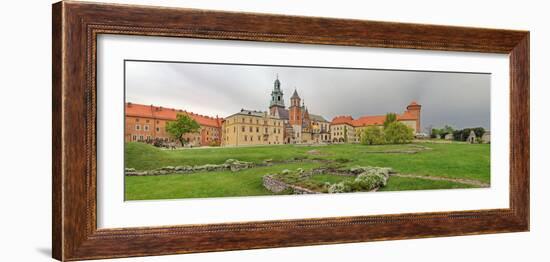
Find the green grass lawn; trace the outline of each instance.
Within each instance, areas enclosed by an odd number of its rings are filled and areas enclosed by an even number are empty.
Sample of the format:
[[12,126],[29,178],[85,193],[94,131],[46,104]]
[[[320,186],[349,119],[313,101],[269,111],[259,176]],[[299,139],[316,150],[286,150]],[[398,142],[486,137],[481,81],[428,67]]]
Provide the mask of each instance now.
[[[258,163],[264,160],[282,161],[297,158],[334,160],[345,166],[373,166],[390,167],[399,173],[426,176],[473,179],[486,183],[490,183],[490,145],[474,145],[461,143],[441,144],[428,143],[424,144],[370,146],[355,144],[346,144],[319,146],[284,145],[228,148],[203,148],[168,150],[159,149],[149,145],[137,143],[127,143],[125,149],[125,166],[139,170],[149,170],[167,166],[219,164],[230,158]],[[258,167],[237,172],[225,171],[179,175],[132,177],[125,177],[125,196],[127,200],[189,198],[271,195],[262,185],[262,176],[288,169],[304,168],[309,169],[323,165],[322,163],[306,162],[278,164],[268,167]],[[397,177],[392,177],[383,191],[403,190],[458,188],[467,188],[472,186],[453,182]],[[381,151],[417,149],[416,145],[421,145],[432,149],[413,154],[391,153],[376,153]],[[307,152],[315,149],[315,154]]]
[[473,186],[465,184],[458,183],[446,181],[439,181],[424,179],[420,179],[404,177],[391,177],[388,184],[384,187],[380,188],[379,191],[394,191],[417,190],[444,189],[470,188],[473,188]]
[[191,174],[180,174],[161,176],[149,176],[145,177],[131,176],[125,178],[126,187],[125,194],[125,200],[160,199],[195,198],[245,196],[271,195],[274,194],[264,188],[262,184],[262,177],[266,174],[279,172],[285,169],[308,168],[312,168],[317,165],[314,163],[295,163],[291,164],[278,165],[267,167],[261,167],[233,172],[229,171],[217,172],[206,172]]

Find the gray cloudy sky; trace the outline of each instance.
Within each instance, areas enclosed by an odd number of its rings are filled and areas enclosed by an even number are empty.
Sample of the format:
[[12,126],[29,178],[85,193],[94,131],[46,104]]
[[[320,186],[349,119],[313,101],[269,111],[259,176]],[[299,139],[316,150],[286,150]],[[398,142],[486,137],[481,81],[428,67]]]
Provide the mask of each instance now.
[[241,108],[266,111],[269,104],[270,96],[277,73],[284,93],[285,105],[289,105],[289,99],[295,87],[311,113],[323,115],[329,121],[337,115],[350,115],[355,118],[364,115],[377,115],[392,112],[402,113],[410,102],[415,100],[422,105],[422,129],[430,126],[439,127],[448,124],[456,128],[473,127],[481,126],[490,130],[490,74],[372,70],[312,68],[269,66],[229,65],[126,61],[126,102],[151,104],[188,110],[201,114],[224,117],[238,112]]

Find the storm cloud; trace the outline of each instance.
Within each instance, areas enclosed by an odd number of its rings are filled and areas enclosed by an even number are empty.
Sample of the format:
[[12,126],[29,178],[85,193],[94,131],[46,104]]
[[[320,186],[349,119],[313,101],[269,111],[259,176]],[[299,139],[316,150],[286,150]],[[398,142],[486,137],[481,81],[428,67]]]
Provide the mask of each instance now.
[[334,117],[340,115],[350,115],[355,118],[364,115],[378,115],[390,112],[402,113],[411,101],[416,101],[422,105],[422,129],[430,126],[439,127],[450,125],[456,128],[475,127],[480,126],[490,130],[490,74],[445,72],[403,71],[367,69],[352,69],[219,64],[136,61],[125,61],[125,93],[127,102],[155,105],[183,109],[205,115],[225,117],[235,113],[242,109],[260,110],[264,111],[268,109],[273,83],[278,75],[284,95],[285,105],[289,105],[289,99],[295,88],[311,113],[322,115],[329,121]]

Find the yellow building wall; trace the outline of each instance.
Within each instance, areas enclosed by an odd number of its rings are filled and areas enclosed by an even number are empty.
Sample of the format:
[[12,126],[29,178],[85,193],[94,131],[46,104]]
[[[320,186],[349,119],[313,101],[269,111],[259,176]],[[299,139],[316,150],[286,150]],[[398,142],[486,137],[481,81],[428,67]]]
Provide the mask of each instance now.
[[339,142],[343,139],[345,139],[344,135],[346,131],[344,130],[347,130],[347,142],[349,143],[353,143],[357,142],[357,139],[355,134],[355,130],[353,126],[346,124],[337,124],[335,125],[331,125],[330,128],[331,138],[332,142]]
[[243,115],[238,114],[226,118],[222,126],[222,137],[221,146],[228,146],[259,145],[269,145],[284,144],[284,125],[283,120],[266,115],[267,116]]
[[417,127],[416,122],[418,121],[410,120],[402,120],[398,121],[413,129],[414,131],[414,133],[418,133],[420,131],[416,130],[416,125]]

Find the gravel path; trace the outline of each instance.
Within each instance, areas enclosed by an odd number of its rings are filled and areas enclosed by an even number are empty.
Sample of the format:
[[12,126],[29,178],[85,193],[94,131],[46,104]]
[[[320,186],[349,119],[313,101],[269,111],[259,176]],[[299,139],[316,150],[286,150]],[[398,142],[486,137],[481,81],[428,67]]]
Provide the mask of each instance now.
[[390,174],[390,176],[402,177],[411,178],[425,179],[429,180],[442,181],[446,181],[458,183],[466,184],[478,187],[490,187],[490,184],[482,182],[477,180],[467,179],[460,179],[450,178],[440,177],[422,176],[418,175],[398,174]]

